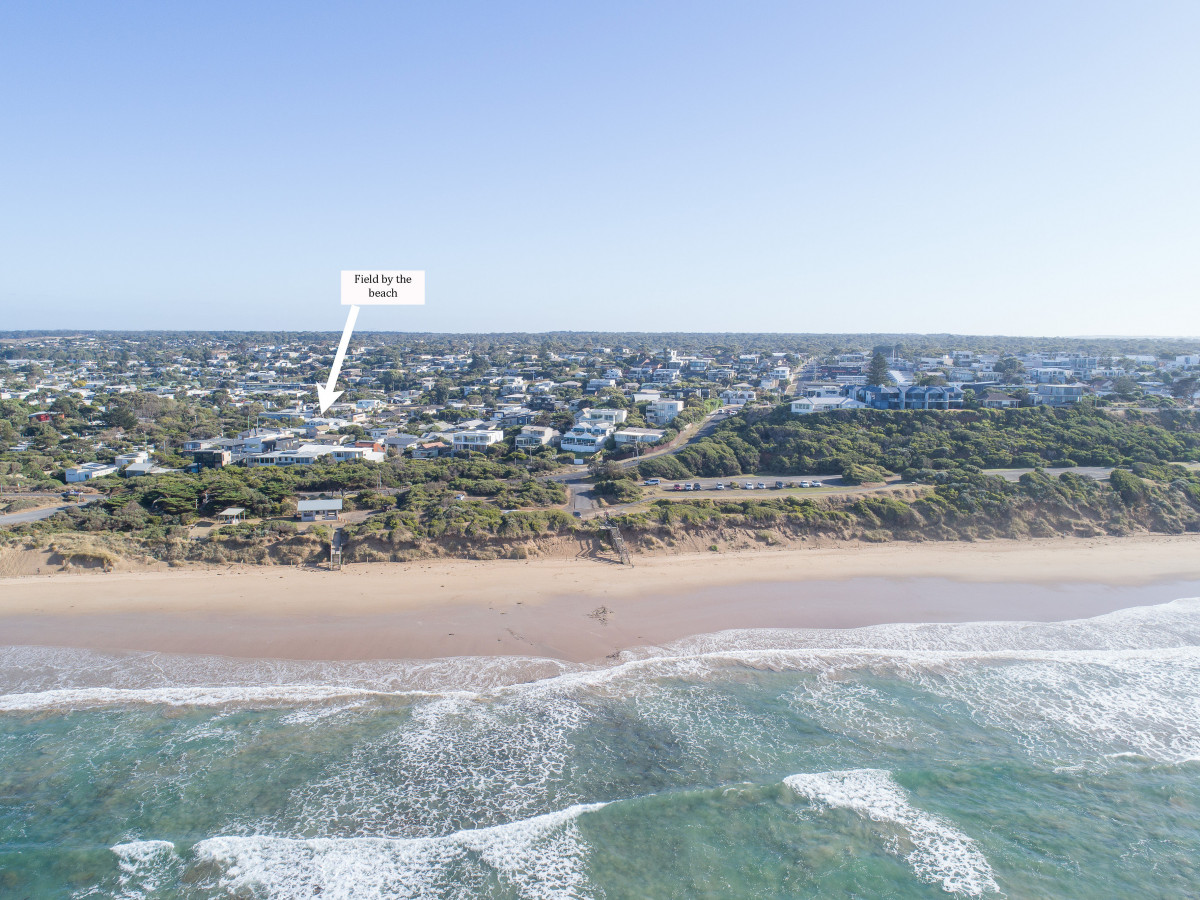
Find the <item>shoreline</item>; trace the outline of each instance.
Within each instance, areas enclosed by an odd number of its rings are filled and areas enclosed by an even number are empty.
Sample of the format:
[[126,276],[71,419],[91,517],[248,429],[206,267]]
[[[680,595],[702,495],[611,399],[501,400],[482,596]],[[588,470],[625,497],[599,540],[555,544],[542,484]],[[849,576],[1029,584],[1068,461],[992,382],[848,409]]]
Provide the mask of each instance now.
[[269,566],[27,576],[0,579],[0,634],[5,645],[65,646],[101,650],[144,650],[254,658],[329,659],[429,659],[456,656],[541,656],[577,662],[598,661],[627,648],[665,643],[698,634],[741,628],[847,628],[903,622],[1042,621],[1090,617],[1125,607],[1200,595],[1200,535],[1117,537],[962,543],[897,543],[735,553],[636,557],[632,568],[602,560],[554,559],[352,564],[337,572]]

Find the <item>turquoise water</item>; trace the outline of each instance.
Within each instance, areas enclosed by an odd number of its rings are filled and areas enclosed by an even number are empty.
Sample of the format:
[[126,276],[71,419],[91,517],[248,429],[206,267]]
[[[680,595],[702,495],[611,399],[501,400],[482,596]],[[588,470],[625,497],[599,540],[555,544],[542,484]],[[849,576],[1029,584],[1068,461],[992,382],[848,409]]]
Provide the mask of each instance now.
[[17,647],[0,651],[0,896],[16,898],[513,898],[1054,897],[1176,897],[1200,895],[1200,601],[1183,600],[1075,622],[883,626],[850,631],[732,631],[629,653],[605,668],[517,658],[335,664],[263,662]]

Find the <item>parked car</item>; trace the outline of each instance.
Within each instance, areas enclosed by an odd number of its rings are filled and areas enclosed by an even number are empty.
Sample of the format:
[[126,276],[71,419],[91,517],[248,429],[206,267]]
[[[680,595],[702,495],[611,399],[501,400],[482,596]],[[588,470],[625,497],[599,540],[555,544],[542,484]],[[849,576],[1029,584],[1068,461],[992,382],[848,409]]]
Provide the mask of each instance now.
[[823,483],[819,481],[813,481],[812,483],[812,487],[817,488],[823,487]]
[[683,490],[688,491],[694,490],[693,489],[692,484],[686,482],[683,486]]
[[675,483],[672,489],[675,491],[679,491],[683,489],[681,484],[677,483]]
[[774,486],[776,489],[785,488],[785,482],[781,480],[777,480]]
[[803,488],[807,488],[812,487],[812,482],[805,480],[800,482],[800,486]]
[[646,479],[643,483],[646,486],[656,486],[660,484],[660,479],[656,478]]
[[693,485],[693,489],[697,491],[703,490],[702,489],[702,484],[699,482],[695,482]]
[[757,489],[762,490],[766,489],[768,487],[767,486],[765,482],[758,482],[757,487]]
[[726,488],[724,483],[718,482],[714,486],[714,490],[725,490]]
[[749,490],[753,490],[754,486],[753,482],[745,482],[744,485],[745,489]]

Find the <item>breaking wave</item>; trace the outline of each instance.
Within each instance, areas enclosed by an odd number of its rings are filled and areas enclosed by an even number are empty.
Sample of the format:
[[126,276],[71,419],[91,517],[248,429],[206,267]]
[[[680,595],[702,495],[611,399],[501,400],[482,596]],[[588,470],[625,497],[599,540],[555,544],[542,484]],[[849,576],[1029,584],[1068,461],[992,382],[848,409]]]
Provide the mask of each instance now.
[[219,836],[199,841],[181,856],[172,843],[161,841],[136,841],[115,846],[124,897],[150,896],[162,886],[182,879],[233,896],[264,895],[275,900],[297,900],[319,896],[333,900],[401,900],[455,896],[484,891],[496,881],[526,899],[590,897],[586,872],[586,849],[575,823],[579,816],[604,807],[603,803],[582,805],[497,826],[465,830],[438,837],[408,838],[371,837],[302,839],[267,836]]
[[[991,866],[970,838],[939,817],[911,806],[906,795],[888,771],[876,769],[853,770],[791,775],[784,779],[785,785],[820,808],[849,809],[875,822],[895,827],[898,832],[888,846],[893,852],[902,853],[921,879],[941,886],[945,891],[974,897],[999,891]],[[904,853],[906,844],[912,847]]]

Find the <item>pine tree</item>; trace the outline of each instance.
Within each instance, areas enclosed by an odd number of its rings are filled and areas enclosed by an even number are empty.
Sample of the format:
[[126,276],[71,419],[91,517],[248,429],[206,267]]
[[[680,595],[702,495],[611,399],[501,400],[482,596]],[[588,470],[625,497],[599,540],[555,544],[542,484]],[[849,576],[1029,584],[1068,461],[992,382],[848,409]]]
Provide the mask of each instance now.
[[887,360],[882,353],[876,352],[872,358],[869,369],[867,383],[870,385],[879,386],[891,384],[893,380],[888,370]]

